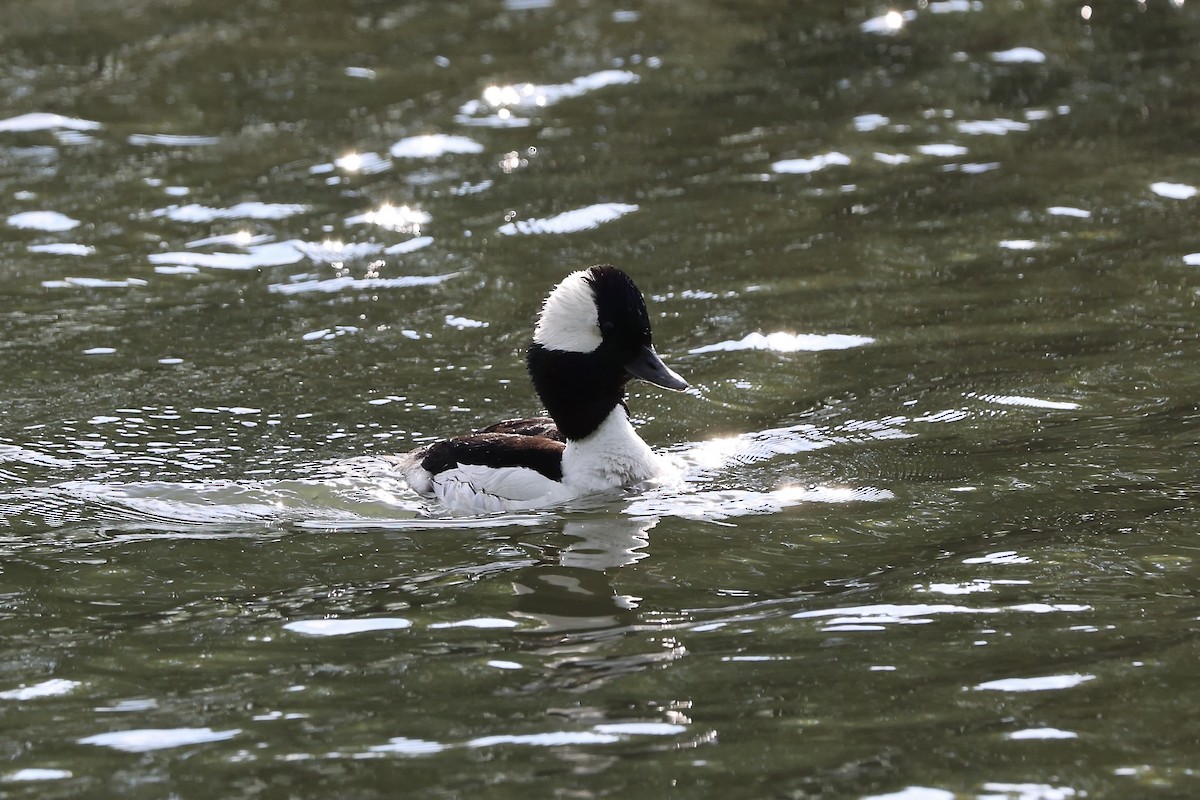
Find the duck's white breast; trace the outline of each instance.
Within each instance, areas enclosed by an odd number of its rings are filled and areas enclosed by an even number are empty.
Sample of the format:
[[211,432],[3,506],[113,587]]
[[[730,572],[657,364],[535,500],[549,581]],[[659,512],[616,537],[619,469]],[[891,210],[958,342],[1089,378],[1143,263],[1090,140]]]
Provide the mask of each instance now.
[[623,406],[617,406],[605,419],[593,434],[584,439],[568,441],[563,457],[563,482],[578,493],[601,492],[636,484],[661,476],[666,464],[636,433]]

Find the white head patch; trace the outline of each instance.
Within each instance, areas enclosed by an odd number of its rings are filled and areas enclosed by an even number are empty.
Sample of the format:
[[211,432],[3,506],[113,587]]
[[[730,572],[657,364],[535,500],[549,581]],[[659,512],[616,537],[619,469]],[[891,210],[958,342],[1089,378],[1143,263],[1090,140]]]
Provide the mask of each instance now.
[[545,300],[534,333],[534,342],[550,350],[585,353],[594,351],[602,342],[595,297],[587,277],[589,272],[582,270],[570,274],[555,287]]

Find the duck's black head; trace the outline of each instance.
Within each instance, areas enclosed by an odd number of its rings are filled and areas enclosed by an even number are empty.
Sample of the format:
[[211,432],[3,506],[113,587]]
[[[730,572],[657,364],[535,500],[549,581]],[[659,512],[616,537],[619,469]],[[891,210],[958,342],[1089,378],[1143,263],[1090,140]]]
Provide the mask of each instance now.
[[653,349],[649,317],[642,294],[626,274],[611,265],[600,265],[570,274],[546,297],[527,356],[527,365],[537,393],[566,438],[580,440],[592,433],[624,398],[625,384],[637,377],[671,390],[687,389],[687,382],[667,367]]

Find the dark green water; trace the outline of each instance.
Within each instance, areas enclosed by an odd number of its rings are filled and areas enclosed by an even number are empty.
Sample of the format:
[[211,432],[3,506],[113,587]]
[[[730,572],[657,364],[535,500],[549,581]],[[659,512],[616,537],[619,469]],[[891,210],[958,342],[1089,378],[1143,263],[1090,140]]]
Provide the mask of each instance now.
[[[0,795],[17,798],[727,797],[1039,800],[1195,796],[1200,747],[1193,706],[1197,640],[1197,298],[1200,291],[1200,15],[1194,2],[933,2],[889,10],[871,3],[291,2],[4,2],[0,69]],[[519,358],[541,298],[566,272],[600,261],[622,265],[647,293],[659,350],[696,388],[678,396],[640,385],[629,399],[645,439],[693,465],[683,486],[570,509],[478,520],[433,517],[371,458],[537,409]]]

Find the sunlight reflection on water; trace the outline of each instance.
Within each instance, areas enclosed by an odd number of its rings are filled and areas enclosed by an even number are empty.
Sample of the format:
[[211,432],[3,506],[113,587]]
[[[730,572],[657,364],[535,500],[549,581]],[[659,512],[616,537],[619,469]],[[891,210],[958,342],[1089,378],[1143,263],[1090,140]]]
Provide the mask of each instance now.
[[16,689],[0,691],[0,700],[25,700],[62,695],[70,693],[82,685],[79,681],[63,679],[52,679],[30,686],[22,686]]
[[1165,182],[1155,182],[1149,187],[1154,194],[1165,198],[1177,200],[1186,200],[1195,197],[1200,190],[1193,186],[1188,184]]
[[79,739],[78,743],[102,746],[130,753],[143,753],[159,750],[228,740],[241,734],[241,729],[215,731],[209,727],[199,728],[146,729],[116,731],[89,736]]
[[228,219],[280,220],[307,212],[311,208],[305,204],[287,203],[269,203],[254,201],[240,203],[227,208],[216,208],[197,204],[193,204],[156,209],[149,214],[154,217],[165,217],[177,222],[204,223]]
[[468,137],[458,135],[428,134],[403,139],[390,146],[389,151],[393,158],[434,158],[449,154],[473,154],[483,152],[483,145]]
[[73,777],[73,773],[69,770],[38,768],[24,768],[5,774],[0,780],[7,782],[21,782],[44,781],[61,780]]
[[461,106],[455,120],[458,124],[504,128],[529,126],[530,119],[517,115],[521,113],[529,113],[606,87],[636,83],[641,79],[637,74],[624,70],[605,70],[577,78],[568,83],[540,85],[530,83],[488,86],[480,99],[468,101]]
[[347,225],[364,224],[376,225],[392,231],[410,233],[415,235],[420,233],[421,226],[430,222],[433,218],[426,212],[406,205],[396,206],[389,203],[384,203],[376,209],[357,215],[350,216],[344,220]]
[[155,145],[167,147],[200,147],[216,145],[222,141],[220,137],[199,135],[157,134],[133,134],[128,137],[129,144],[142,147]]
[[59,232],[73,229],[80,225],[80,221],[54,211],[28,211],[11,215],[7,219],[7,224],[16,228],[31,229],[52,232]]
[[34,112],[0,120],[0,132],[28,132],[54,130],[66,130],[87,131],[96,130],[102,127],[101,123],[96,121],[64,116],[56,113]]
[[851,157],[839,152],[831,152],[807,158],[784,160],[775,162],[771,166],[774,171],[782,173],[807,174],[823,170],[831,166],[849,166],[852,162]]
[[93,246],[75,243],[47,243],[49,244],[30,245],[26,248],[30,252],[58,255],[81,256],[94,255],[97,249]]
[[498,734],[476,738],[452,744],[402,737],[391,738],[386,744],[370,746],[369,751],[375,753],[396,753],[413,756],[439,753],[451,747],[462,747],[474,749],[496,747],[506,745],[520,745],[538,747],[565,747],[583,745],[607,745],[622,742],[632,737],[651,736],[677,736],[688,732],[687,726],[661,722],[599,723],[588,730],[561,730],[519,734]]
[[340,636],[360,633],[390,630],[403,630],[412,626],[412,621],[404,618],[376,618],[301,620],[287,623],[282,626],[285,630],[312,636]]
[[754,332],[736,341],[728,341],[692,348],[688,352],[692,354],[700,354],[714,352],[729,352],[741,350],[766,350],[778,352],[815,352],[825,350],[836,350],[852,348],[872,343],[873,339],[869,337],[843,334],[791,334],[783,332],[776,332],[765,334]]
[[1014,692],[1027,692],[1048,691],[1072,688],[1094,679],[1094,675],[1074,673],[1073,674],[1053,675],[1030,678],[1005,678],[981,683],[973,687],[976,690],[984,690]]
[[530,219],[507,223],[499,227],[499,233],[510,236],[520,234],[559,234],[572,233],[595,228],[638,210],[638,205],[618,203],[601,203],[564,212],[545,219]]

